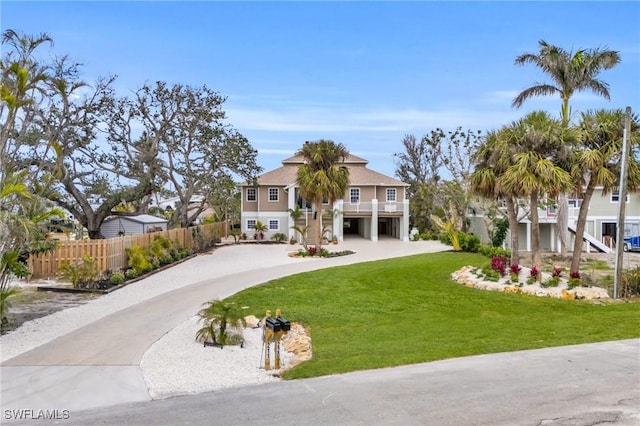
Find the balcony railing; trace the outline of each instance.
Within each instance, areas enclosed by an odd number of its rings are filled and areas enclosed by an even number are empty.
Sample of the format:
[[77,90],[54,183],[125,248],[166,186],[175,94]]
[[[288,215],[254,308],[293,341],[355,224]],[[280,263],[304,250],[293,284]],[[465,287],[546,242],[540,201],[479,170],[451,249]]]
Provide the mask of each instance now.
[[372,203],[370,202],[361,202],[357,204],[353,204],[345,202],[343,205],[343,211],[346,212],[353,212],[357,213],[364,212],[371,212],[372,210]]

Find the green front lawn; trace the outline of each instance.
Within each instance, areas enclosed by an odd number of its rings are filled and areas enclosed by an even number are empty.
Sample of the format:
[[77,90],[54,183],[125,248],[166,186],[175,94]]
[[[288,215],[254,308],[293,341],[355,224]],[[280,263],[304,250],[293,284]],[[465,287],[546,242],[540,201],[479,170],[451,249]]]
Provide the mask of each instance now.
[[334,268],[291,276],[246,290],[228,299],[248,308],[251,313],[262,318],[266,309],[281,308],[286,319],[304,324],[310,328],[313,347],[313,359],[295,367],[286,373],[287,378],[309,377],[367,369],[394,366],[463,356],[640,337],[640,305],[635,303],[612,303],[598,304],[471,289],[451,281],[449,274],[463,266],[471,264],[481,266],[489,262],[486,257],[467,253],[439,253],[420,255]]

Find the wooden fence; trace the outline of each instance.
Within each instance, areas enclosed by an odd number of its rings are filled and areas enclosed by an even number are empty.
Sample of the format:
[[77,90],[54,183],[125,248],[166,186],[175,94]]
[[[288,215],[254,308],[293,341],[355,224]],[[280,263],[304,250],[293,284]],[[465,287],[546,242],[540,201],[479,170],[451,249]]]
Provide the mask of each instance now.
[[175,242],[180,247],[194,251],[210,244],[215,238],[225,235],[224,223],[216,223],[187,228],[181,228],[138,235],[134,235],[98,240],[81,240],[61,241],[52,252],[29,256],[28,267],[32,278],[51,278],[56,276],[63,261],[73,262],[88,254],[95,260],[100,271],[125,269],[127,265],[126,249],[136,246],[148,247],[156,236],[161,236]]

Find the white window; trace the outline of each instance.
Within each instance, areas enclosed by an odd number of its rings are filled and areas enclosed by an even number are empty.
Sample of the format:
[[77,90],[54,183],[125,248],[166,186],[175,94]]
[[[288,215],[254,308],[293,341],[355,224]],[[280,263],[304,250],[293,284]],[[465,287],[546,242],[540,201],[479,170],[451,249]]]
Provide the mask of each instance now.
[[322,204],[324,205],[328,205],[329,203],[329,199],[325,197],[325,198],[322,199]]
[[389,202],[396,202],[396,189],[394,188],[387,188],[386,191],[386,201]]
[[[612,191],[610,200],[612,204],[613,203],[618,203],[620,200],[620,195],[619,190],[614,190],[616,191]],[[629,194],[626,194],[625,203],[628,203],[629,201]]]
[[270,188],[268,189],[269,201],[271,202],[275,202],[279,201],[279,188]]
[[583,199],[568,199],[568,207],[571,208],[580,208],[582,204]]
[[359,204],[360,202],[360,189],[358,188],[351,188],[350,191],[350,203],[353,204]]
[[249,202],[253,202],[257,201],[257,189],[255,188],[247,188],[247,193],[246,201]]
[[247,222],[247,229],[252,230],[250,229],[255,229],[256,221],[255,219],[248,219]]
[[279,229],[279,220],[269,220],[268,222],[269,230],[272,231],[278,231]]

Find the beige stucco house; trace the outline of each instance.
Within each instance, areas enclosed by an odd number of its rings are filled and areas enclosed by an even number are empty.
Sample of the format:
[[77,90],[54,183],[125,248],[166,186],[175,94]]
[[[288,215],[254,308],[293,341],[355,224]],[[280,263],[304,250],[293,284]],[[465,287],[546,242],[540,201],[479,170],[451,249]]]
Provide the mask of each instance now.
[[[328,201],[322,207],[323,211],[333,210],[333,214],[323,214],[323,225],[327,231],[325,236],[329,239],[335,236],[339,241],[343,241],[345,235],[356,235],[375,242],[380,236],[384,235],[406,241],[409,239],[409,202],[406,197],[406,190],[409,185],[390,177],[367,168],[368,161],[350,154],[344,161],[344,166],[349,169],[350,184],[343,198],[336,201],[332,207]],[[258,176],[256,187],[246,184],[241,185],[242,196],[241,211],[241,231],[253,239],[255,222],[259,220],[269,228],[264,238],[269,240],[274,233],[285,233],[289,239],[299,237],[292,228],[294,222],[289,213],[289,209],[295,209],[297,204],[304,213],[295,225],[302,227],[312,222],[315,212],[314,206],[300,196],[296,182],[297,169],[304,161],[302,156],[294,156],[281,161],[283,166]]]

